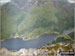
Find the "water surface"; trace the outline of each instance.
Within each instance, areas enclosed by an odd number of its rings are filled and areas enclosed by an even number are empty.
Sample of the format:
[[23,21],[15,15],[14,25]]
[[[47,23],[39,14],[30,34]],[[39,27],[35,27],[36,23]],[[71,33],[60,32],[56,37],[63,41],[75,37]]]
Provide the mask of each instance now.
[[54,42],[55,37],[59,34],[44,34],[35,39],[31,40],[24,40],[20,38],[15,38],[7,39],[1,43],[1,47],[7,48],[9,50],[18,50],[22,48],[38,48],[52,42],[53,40]]

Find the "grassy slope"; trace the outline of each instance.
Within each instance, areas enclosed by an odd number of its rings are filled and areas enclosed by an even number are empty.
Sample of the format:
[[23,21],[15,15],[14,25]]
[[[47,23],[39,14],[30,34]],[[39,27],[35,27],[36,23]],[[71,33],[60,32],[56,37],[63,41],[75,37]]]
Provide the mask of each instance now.
[[[25,18],[19,26],[19,28],[18,26],[19,32],[24,31],[24,33],[22,32],[26,37],[26,35],[30,36],[28,35],[35,36],[41,34],[45,32],[49,32],[53,31],[55,24],[57,24],[57,19],[55,15],[56,12],[55,12],[52,2],[51,2],[47,4],[42,6],[38,6],[36,5],[32,6],[32,7],[28,13],[27,14]],[[41,31],[40,32],[40,30],[41,30]]]
[[2,15],[1,14],[2,18],[1,17],[2,21],[2,25],[1,23],[2,27],[2,33],[1,31],[2,35],[2,39],[6,38],[12,35],[16,34],[17,30],[17,26],[19,21],[22,21],[19,19],[23,16],[24,12],[18,9],[15,5],[10,4],[6,4],[0,8],[3,8],[1,9]]
[[21,10],[15,6],[14,5],[10,5],[6,4],[7,5],[2,6],[2,39],[9,38],[7,37],[13,36],[17,33],[20,35],[24,35],[26,39],[27,38],[32,37],[36,37],[36,36],[45,32],[51,33],[52,32],[63,32],[63,30],[68,29],[74,28],[73,27],[73,23],[74,17],[73,19],[73,14],[70,9],[69,12],[67,7],[63,7],[61,3],[59,2],[55,5],[59,5],[57,6],[60,8],[56,9],[55,8],[52,1],[50,2],[48,2],[48,3],[41,6],[33,5],[27,13],[26,12]]

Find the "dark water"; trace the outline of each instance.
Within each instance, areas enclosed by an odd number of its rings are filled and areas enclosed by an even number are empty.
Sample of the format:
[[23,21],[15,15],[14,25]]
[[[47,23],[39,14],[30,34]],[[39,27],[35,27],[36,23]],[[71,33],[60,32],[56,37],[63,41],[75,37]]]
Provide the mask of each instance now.
[[38,36],[40,37],[33,40],[23,40],[20,38],[15,38],[7,39],[1,43],[1,47],[7,48],[9,50],[18,50],[22,48],[38,48],[52,42],[58,34],[44,34],[40,36]]

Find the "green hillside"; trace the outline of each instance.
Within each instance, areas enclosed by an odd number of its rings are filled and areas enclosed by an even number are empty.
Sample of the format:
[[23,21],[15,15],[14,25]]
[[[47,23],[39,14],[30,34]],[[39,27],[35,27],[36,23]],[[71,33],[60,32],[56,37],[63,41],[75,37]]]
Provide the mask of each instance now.
[[7,38],[11,36],[15,36],[13,35],[16,34],[18,25],[22,19],[19,18],[25,17],[22,15],[25,14],[24,12],[19,9],[15,6],[13,5],[6,4],[1,7],[2,9],[1,8],[1,13],[2,25],[1,23],[2,27],[1,30],[2,28],[1,36],[2,34],[2,39]]
[[[58,6],[57,10],[56,8],[53,1],[52,0],[48,0],[51,1],[46,3],[46,4],[39,5],[35,4],[30,7],[32,8],[29,8],[29,11],[21,10],[21,8],[19,8],[13,4],[12,3],[6,4],[1,7],[2,9],[2,16],[1,14],[2,18],[2,22],[1,26],[2,24],[2,30],[1,28],[2,32],[1,33],[2,39],[11,38],[9,37],[14,37],[17,32],[19,36],[23,35],[25,39],[26,38],[35,38],[37,36],[46,32],[48,33],[57,32],[62,33],[66,28],[67,30],[70,29],[74,27],[73,25],[74,21],[74,17],[73,19],[74,16],[72,10],[67,9],[69,8],[63,7],[63,5],[66,6],[63,4],[59,3],[61,2],[56,2],[56,5],[58,5],[57,8]],[[40,1],[44,2],[42,0]]]
[[56,40],[52,42],[53,44],[60,43],[74,43],[74,41],[72,40],[75,40],[71,38],[73,37],[68,36],[70,35],[64,34],[62,35],[60,35],[56,37]]
[[55,25],[56,25],[58,21],[56,16],[55,15],[56,11],[53,6],[52,2],[49,2],[48,4],[40,6],[36,5],[32,6],[32,7],[28,13],[27,13],[25,18],[19,26],[18,28],[19,32],[22,32],[25,36],[28,35],[28,37],[33,36],[31,37],[36,37],[36,36],[41,34],[45,32],[49,32],[49,33],[53,31],[55,27]]

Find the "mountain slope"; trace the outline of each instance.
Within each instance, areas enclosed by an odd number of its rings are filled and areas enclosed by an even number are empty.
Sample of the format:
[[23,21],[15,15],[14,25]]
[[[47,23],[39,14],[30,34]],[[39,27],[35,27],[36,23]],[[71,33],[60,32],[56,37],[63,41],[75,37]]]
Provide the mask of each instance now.
[[[48,1],[44,0],[35,0],[37,1],[33,0],[35,1],[30,0],[32,1],[23,0],[21,1],[26,1],[28,2],[24,5],[26,6],[22,5],[25,3],[23,3],[19,0],[20,1],[16,0],[13,0],[13,1],[9,3],[4,5],[0,8],[3,8],[1,9],[2,15],[1,14],[2,18],[2,22],[1,26],[2,24],[2,28],[1,31],[2,29],[1,36],[2,34],[2,39],[11,38],[9,37],[14,37],[17,32],[19,36],[23,35],[25,39],[28,38],[26,39],[31,38],[37,38],[35,37],[46,32],[49,33],[57,32],[61,33],[65,30],[72,29],[74,26],[74,4],[71,4],[67,2],[61,1],[55,2],[52,0],[46,0]],[[27,10],[26,8],[27,6]]]
[[16,34],[17,30],[17,26],[20,20],[21,22],[22,18],[21,20],[19,19],[23,17],[23,14],[26,14],[24,12],[17,8],[14,4],[10,3],[8,3],[4,5],[1,7],[1,17],[2,21],[1,26],[2,24],[1,31],[2,29],[1,36],[2,34],[2,39],[10,37],[10,35],[12,35]]

